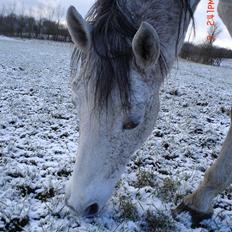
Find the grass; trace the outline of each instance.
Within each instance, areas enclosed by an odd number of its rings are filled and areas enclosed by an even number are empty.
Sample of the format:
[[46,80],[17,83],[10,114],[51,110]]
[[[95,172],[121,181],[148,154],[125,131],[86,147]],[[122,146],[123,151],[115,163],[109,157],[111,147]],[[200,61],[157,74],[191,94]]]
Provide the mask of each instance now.
[[29,223],[29,217],[25,216],[27,217],[21,218],[13,217],[15,218],[13,218],[9,221],[5,223],[5,231],[10,232],[17,232],[15,231],[19,232],[23,231],[25,226]]
[[8,172],[7,175],[13,178],[21,178],[19,177],[23,178],[24,177],[23,174],[17,171],[15,172]]
[[37,189],[32,188],[28,185],[24,185],[26,184],[17,186],[17,190],[20,191],[20,195],[24,197],[31,194],[32,192],[34,194],[36,190]]
[[165,202],[170,202],[175,198],[176,194],[177,191],[179,186],[180,186],[180,182],[178,181],[176,181],[170,178],[165,178],[163,182],[163,184],[159,189],[158,188],[156,193],[158,197],[162,199]]
[[156,212],[154,213],[148,210],[146,214],[144,224],[142,225],[142,229],[146,232],[172,232],[176,231],[175,223],[174,223],[173,219],[161,212]]
[[124,196],[120,196],[119,199],[119,205],[121,213],[121,217],[124,219],[135,221],[138,219],[138,214],[136,206],[132,203],[131,199]]
[[59,170],[57,173],[58,176],[61,177],[67,177],[71,175],[71,171],[65,170],[67,169],[61,169],[63,170]]
[[45,202],[49,199],[54,197],[55,196],[55,192],[54,188],[52,188],[48,189],[48,190],[37,194],[35,198],[44,202]]
[[136,182],[133,183],[133,186],[137,188],[140,188],[148,186],[153,187],[155,187],[154,176],[154,174],[153,173],[148,171],[144,171],[140,170],[137,174],[137,178]]

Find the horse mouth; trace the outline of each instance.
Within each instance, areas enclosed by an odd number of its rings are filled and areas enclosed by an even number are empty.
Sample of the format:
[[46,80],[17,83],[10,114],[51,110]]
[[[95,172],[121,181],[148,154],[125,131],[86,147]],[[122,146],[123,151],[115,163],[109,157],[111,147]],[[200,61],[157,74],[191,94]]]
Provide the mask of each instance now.
[[67,198],[65,198],[65,204],[71,211],[73,213],[78,216],[82,216],[88,218],[93,218],[97,216],[100,211],[100,208],[98,204],[97,203],[93,203],[88,206],[82,213],[78,212],[72,205],[71,206]]

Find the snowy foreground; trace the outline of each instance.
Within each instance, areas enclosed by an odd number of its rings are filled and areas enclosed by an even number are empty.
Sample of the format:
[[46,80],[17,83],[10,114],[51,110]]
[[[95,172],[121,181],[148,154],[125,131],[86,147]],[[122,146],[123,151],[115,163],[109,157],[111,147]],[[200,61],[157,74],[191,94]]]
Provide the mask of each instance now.
[[218,155],[221,145],[229,127],[228,111],[232,104],[232,62],[228,61],[224,67],[212,67],[179,61],[166,81],[161,96],[161,110],[157,126],[148,140],[140,150],[133,155],[125,173],[117,186],[113,196],[99,217],[91,220],[76,218],[64,205],[64,186],[71,173],[78,144],[78,120],[75,115],[75,111],[71,102],[69,79],[69,62],[71,51],[71,45],[59,43],[35,41],[9,40],[0,38],[0,231],[43,231],[47,232],[66,231],[169,231],[232,231],[232,186],[215,200],[215,212],[212,220],[204,221],[199,228],[191,228],[190,216],[186,213],[182,214],[176,221],[172,219],[170,211],[184,196],[194,190],[200,182],[206,169]]

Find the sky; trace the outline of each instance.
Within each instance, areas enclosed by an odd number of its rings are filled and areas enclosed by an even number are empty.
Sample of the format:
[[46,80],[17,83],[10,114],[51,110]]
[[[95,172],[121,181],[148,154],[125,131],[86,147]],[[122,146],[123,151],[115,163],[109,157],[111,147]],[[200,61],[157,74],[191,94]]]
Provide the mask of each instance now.
[[[18,12],[22,12],[25,7],[26,12],[30,12],[34,14],[34,15],[38,15],[46,12],[50,8],[54,8],[61,5],[63,18],[67,9],[70,5],[74,5],[84,17],[88,10],[95,1],[96,0],[0,0],[0,12],[3,5],[7,7],[12,6],[13,2],[16,2],[16,7]],[[208,5],[208,0],[202,0],[197,9],[195,14],[196,26],[196,35],[193,39],[193,33],[191,39],[189,40],[195,43],[199,43],[205,40],[208,34],[207,32],[208,28],[207,23],[207,13],[206,13]],[[215,45],[232,49],[232,40],[226,28],[215,11],[214,16],[215,14],[215,21],[219,24],[222,31],[218,39],[215,43]],[[216,9],[219,0],[214,0],[215,4]],[[188,40],[190,32],[188,33],[187,38]]]

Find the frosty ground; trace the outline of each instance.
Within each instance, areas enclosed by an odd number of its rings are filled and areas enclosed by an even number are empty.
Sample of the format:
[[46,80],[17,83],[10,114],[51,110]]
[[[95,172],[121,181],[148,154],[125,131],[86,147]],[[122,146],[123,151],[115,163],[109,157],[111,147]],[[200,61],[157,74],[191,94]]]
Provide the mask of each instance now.
[[70,212],[64,205],[64,186],[71,173],[78,145],[79,127],[78,119],[71,101],[69,77],[69,61],[72,49],[71,44],[56,43],[44,41],[7,39],[0,37],[0,230],[7,231],[53,231],[184,231],[232,231],[232,186],[216,198],[214,205],[214,217],[210,220],[204,221],[199,228],[191,228],[190,216],[186,213],[182,214],[176,221],[171,218],[171,210],[186,195],[194,190],[200,182],[206,169],[218,155],[223,141],[229,127],[228,111],[232,104],[232,62],[228,61],[223,67],[213,67],[191,63],[180,60],[175,65],[171,74],[165,82],[161,94],[161,110],[157,124],[152,134],[142,148],[133,155],[125,173],[117,186],[112,198],[108,203],[99,217],[91,220],[78,218]]

